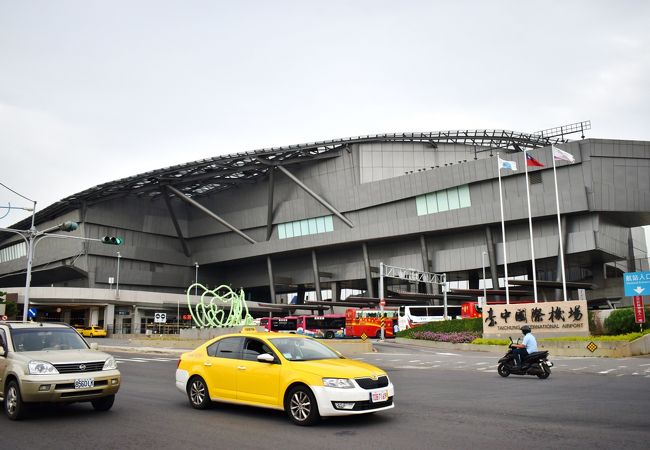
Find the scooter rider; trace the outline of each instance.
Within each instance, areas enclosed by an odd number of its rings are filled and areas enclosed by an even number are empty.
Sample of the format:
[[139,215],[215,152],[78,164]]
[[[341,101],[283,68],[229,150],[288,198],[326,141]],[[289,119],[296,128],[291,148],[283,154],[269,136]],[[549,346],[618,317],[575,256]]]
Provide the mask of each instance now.
[[525,325],[520,328],[524,336],[522,344],[515,344],[514,347],[515,359],[517,363],[518,367],[522,367],[525,357],[530,354],[538,351],[536,339],[532,333],[531,328],[527,325]]

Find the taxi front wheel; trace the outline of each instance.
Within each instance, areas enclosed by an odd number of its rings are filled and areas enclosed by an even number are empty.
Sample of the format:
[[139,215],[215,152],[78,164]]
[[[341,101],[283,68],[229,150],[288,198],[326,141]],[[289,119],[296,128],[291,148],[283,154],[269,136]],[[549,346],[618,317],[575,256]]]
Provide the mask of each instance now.
[[198,376],[194,376],[196,377],[191,378],[187,390],[189,400],[192,407],[196,409],[206,409],[210,405],[211,401],[208,394],[208,390],[207,386],[202,378]]
[[288,393],[285,408],[289,418],[294,424],[305,426],[311,425],[318,421],[320,417],[318,410],[318,406],[314,395],[311,390],[304,386],[296,386]]

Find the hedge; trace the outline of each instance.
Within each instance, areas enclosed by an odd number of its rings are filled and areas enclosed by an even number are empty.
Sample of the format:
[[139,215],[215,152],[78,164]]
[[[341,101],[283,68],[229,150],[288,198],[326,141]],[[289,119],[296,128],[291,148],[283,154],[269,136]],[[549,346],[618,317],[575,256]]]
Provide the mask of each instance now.
[[[605,319],[604,324],[608,335],[618,335],[639,332],[640,328],[639,324],[635,323],[635,318],[633,308],[621,308],[614,311]],[[645,309],[646,321],[650,316],[650,306],[646,306]]]
[[416,332],[450,333],[451,332],[472,332],[482,334],[483,329],[481,317],[474,319],[455,319],[444,321],[437,321],[431,322],[406,330],[399,331],[397,337],[413,338],[412,334]]

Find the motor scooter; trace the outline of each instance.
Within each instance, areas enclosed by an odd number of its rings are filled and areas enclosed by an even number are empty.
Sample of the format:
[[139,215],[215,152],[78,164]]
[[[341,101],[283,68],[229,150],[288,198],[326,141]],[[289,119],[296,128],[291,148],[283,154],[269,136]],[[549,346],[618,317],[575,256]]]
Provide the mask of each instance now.
[[[511,374],[516,375],[534,375],[541,379],[545,379],[549,377],[551,373],[552,362],[548,361],[548,351],[542,351],[534,352],[528,355],[523,360],[520,368],[516,363],[516,356],[514,350],[515,344],[510,336],[510,342],[507,353],[499,360],[497,370],[500,376],[507,377]],[[518,338],[516,344],[520,344]]]

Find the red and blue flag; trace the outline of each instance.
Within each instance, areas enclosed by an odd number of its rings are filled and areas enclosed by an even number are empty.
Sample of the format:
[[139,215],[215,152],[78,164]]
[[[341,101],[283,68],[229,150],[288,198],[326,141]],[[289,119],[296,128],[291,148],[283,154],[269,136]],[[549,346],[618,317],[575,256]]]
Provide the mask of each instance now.
[[527,153],[526,155],[526,162],[527,166],[531,167],[544,167],[544,165],[540,162]]

